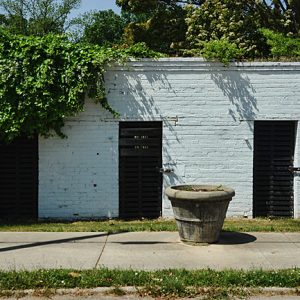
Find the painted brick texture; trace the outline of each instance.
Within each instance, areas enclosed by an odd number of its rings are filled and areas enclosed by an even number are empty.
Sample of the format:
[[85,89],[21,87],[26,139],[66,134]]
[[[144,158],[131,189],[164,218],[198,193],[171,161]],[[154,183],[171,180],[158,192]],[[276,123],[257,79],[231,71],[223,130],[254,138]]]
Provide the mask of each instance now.
[[118,150],[116,146],[118,142],[118,123],[100,120],[99,116],[105,117],[106,113],[98,106],[91,101],[87,100],[86,110],[77,117],[68,120],[63,131],[69,137],[65,139],[54,137],[46,139],[40,138],[39,143],[39,218],[52,218],[65,219],[111,217],[118,217]]
[[[120,114],[120,119],[114,119],[91,101],[87,100],[85,112],[67,121],[65,129],[68,139],[53,138],[40,140],[40,164],[39,213],[40,217],[74,218],[118,216],[118,121],[123,120],[163,120],[163,166],[174,168],[174,173],[164,175],[164,187],[173,184],[187,182],[227,184],[236,190],[236,195],[229,207],[228,215],[252,217],[253,140],[253,128],[255,120],[289,120],[298,121],[300,117],[300,63],[248,63],[226,67],[205,62],[200,59],[184,59],[163,59],[156,61],[146,60],[130,63],[125,67],[118,66],[110,67],[105,78],[109,102]],[[295,216],[299,218],[300,208],[298,196],[300,190],[299,177],[295,176]],[[163,216],[173,216],[169,201],[164,197],[163,202]],[[295,167],[298,163],[300,135],[296,136]]]

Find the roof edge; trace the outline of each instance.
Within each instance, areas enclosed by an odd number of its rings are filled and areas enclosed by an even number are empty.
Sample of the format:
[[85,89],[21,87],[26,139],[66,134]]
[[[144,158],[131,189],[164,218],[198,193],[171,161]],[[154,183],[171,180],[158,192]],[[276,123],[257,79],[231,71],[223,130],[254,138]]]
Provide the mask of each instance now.
[[289,62],[263,61],[232,62],[227,66],[219,62],[211,62],[206,60],[202,58],[195,58],[178,57],[174,58],[162,58],[156,59],[150,58],[136,59],[132,59],[128,61],[124,64],[111,64],[108,68],[108,70],[137,71],[209,71],[224,71],[228,70],[233,71],[245,70],[252,71],[300,71],[300,62],[293,61]]

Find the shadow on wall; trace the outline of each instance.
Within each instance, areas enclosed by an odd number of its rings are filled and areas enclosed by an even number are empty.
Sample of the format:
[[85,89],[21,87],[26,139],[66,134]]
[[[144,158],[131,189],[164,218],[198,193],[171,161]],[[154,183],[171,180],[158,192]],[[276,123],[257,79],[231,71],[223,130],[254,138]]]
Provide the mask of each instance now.
[[[136,74],[133,72],[118,72],[117,79],[117,83],[114,84],[114,88],[110,88],[108,92],[109,93],[114,90],[122,97],[124,94],[124,98],[120,100],[123,102],[121,113],[121,117],[127,119],[137,119],[137,115],[140,120],[149,120],[154,119],[154,117],[158,118],[160,116],[160,112],[159,108],[155,106],[153,95],[155,93],[159,93],[160,90],[166,90],[170,91],[172,89],[166,77],[163,73],[152,73]],[[148,93],[145,92],[145,85],[147,88]],[[120,81],[119,76],[121,79]]]
[[[161,72],[148,72],[141,74],[136,74],[131,71],[129,77],[127,72],[120,72],[118,75],[119,79],[113,88],[109,89],[109,94],[113,90],[120,95],[122,99],[118,102],[122,105],[120,109],[117,104],[117,109],[121,114],[121,120],[144,121],[163,121],[164,125],[164,128],[171,132],[172,139],[180,143],[180,141],[174,128],[178,120],[173,120],[173,118],[165,115],[165,112],[162,113],[159,107],[155,101],[154,96],[163,94],[166,95],[166,101],[172,101],[172,96],[176,96],[176,94],[165,74]],[[163,152],[166,161],[171,161],[171,157],[169,152],[170,147],[169,140],[164,139]],[[172,115],[172,111],[170,111],[170,115]]]
[[251,121],[255,119],[256,115],[259,111],[257,107],[257,100],[254,95],[256,91],[252,85],[250,80],[248,76],[242,74],[238,71],[226,71],[212,72],[211,78],[218,87],[229,100],[235,109],[229,108],[229,114],[233,119],[235,121],[246,121],[252,133],[254,129]]
[[[165,167],[174,167],[175,172],[164,175],[165,181],[167,185],[173,185],[184,181],[180,173],[176,168],[179,163],[177,156],[174,160],[174,151],[176,151],[176,147],[186,147],[181,142],[177,134],[176,126],[178,121],[172,119],[176,113],[172,113],[172,96],[179,98],[176,91],[170,83],[165,72],[132,72],[119,71],[113,82],[110,89],[118,100],[116,104],[116,108],[121,114],[121,120],[140,120],[149,121],[162,120],[164,123],[164,131],[168,133],[168,139],[164,138],[163,145],[163,158]],[[229,114],[235,122],[246,121],[250,129],[253,133],[253,122],[258,111],[254,87],[252,85],[248,76],[236,70],[227,70],[217,71],[212,69],[210,72],[211,79],[214,83],[222,92],[224,96],[223,101],[228,101],[228,110]],[[170,111],[166,117],[166,111],[162,112],[155,99],[163,99],[169,102]]]
[[173,120],[167,116],[160,109],[154,98],[162,93],[166,96],[166,101],[172,101],[172,96],[176,96],[176,93],[169,82],[165,74],[161,72],[159,73],[147,72],[141,75],[132,73],[131,72],[129,77],[125,72],[118,75],[123,79],[118,81],[121,83],[116,87],[119,95],[124,95],[124,99],[122,99],[124,112],[121,109],[121,119],[124,120],[163,121],[163,135],[165,135],[168,130],[168,139],[163,138],[163,168],[175,170],[172,172],[163,174],[163,187],[164,207],[171,207],[168,198],[164,196],[164,189],[168,186],[177,184],[185,180],[178,173],[177,163],[172,156],[172,154],[174,143],[180,145],[181,143],[176,132],[175,127],[177,123],[177,119]]
[[[176,96],[176,92],[172,87],[166,75],[162,72],[146,72],[142,74],[136,74],[133,72],[119,72],[118,77],[117,84],[111,89],[120,96],[121,109],[116,108],[121,114],[121,120],[127,120],[137,121],[141,120],[146,121],[163,121],[164,132],[169,131],[168,139],[164,138],[163,141],[163,167],[174,169],[175,172],[164,174],[164,182],[166,186],[176,184],[179,182],[184,182],[180,175],[177,174],[176,163],[172,157],[172,146],[174,142],[180,145],[180,141],[175,128],[177,121],[166,115],[166,113],[161,111],[155,100],[164,95],[172,102],[172,95]],[[170,111],[170,115],[172,116],[172,111]]]

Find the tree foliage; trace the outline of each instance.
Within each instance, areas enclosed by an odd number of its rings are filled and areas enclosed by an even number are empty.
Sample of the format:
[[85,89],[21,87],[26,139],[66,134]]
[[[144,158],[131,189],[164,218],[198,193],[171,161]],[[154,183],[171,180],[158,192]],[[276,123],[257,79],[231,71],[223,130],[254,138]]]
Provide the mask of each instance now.
[[262,19],[264,22],[264,26],[268,28],[279,32],[286,33],[290,35],[296,35],[300,36],[300,0],[276,0],[268,1],[262,0],[264,1],[260,1],[261,6],[260,11],[262,15]]
[[104,81],[103,76],[106,64],[116,60],[123,60],[133,56],[156,56],[157,54],[140,44],[130,48],[115,48],[115,49],[71,43],[65,37],[50,35],[43,37],[36,37],[16,36],[0,31],[0,139],[10,141],[24,133],[29,136],[40,134],[46,136],[53,130],[58,134],[62,136],[61,127],[63,126],[65,117],[74,115],[83,110],[84,101],[86,94],[96,100],[107,110],[116,116],[117,114],[110,106],[105,97]]
[[13,34],[17,34],[22,33],[27,31],[27,20],[17,15],[13,15],[11,16],[3,14],[1,14],[0,17],[0,25],[3,29],[4,28]]
[[187,28],[185,21],[185,11],[180,7],[173,7],[163,8],[159,7],[152,16],[152,17],[145,22],[139,23],[129,23],[125,29],[124,37],[124,41],[129,44],[133,44],[139,42],[145,42],[151,49],[165,53],[174,53],[172,46],[185,40],[185,33]]
[[291,36],[296,36],[300,34],[299,30],[300,26],[300,0],[240,0],[236,1],[222,0],[221,1],[211,0],[116,0],[117,4],[125,11],[137,14],[148,13],[148,20],[143,22],[134,22],[129,24],[125,31],[125,39],[130,42],[140,41],[144,41],[151,47],[158,50],[169,53],[174,53],[173,45],[178,45],[185,49],[188,48],[198,48],[198,52],[203,48],[203,44],[215,39],[218,41],[224,39],[242,49],[247,57],[262,56],[267,55],[268,47],[264,37],[259,29],[263,27]]
[[204,3],[206,1],[204,0],[116,0],[116,2],[122,9],[126,11],[130,11],[135,13],[154,12],[159,7],[172,7],[177,6],[181,7],[181,6],[186,4],[190,4],[198,6]]
[[[186,15],[185,11],[181,5],[178,5],[178,1],[171,0],[167,1],[154,0],[146,1],[132,0],[134,1],[124,0],[117,0],[117,4],[121,6],[122,10],[126,12],[130,12],[136,15],[139,20],[138,16],[142,16],[145,21],[137,21],[129,23],[125,29],[124,40],[127,43],[132,44],[136,42],[145,42],[151,48],[157,51],[168,53],[174,53],[174,49],[172,49],[172,45],[177,44],[185,40],[186,25],[185,20]],[[195,3],[200,1],[194,1]]]
[[72,9],[76,8],[80,4],[81,0],[0,0],[0,7],[5,11],[5,19],[1,26],[12,32],[11,33],[27,35],[35,35],[42,36],[51,33],[60,34],[64,32],[67,25],[67,18]]
[[227,0],[206,0],[204,4],[197,8],[189,6],[187,8],[187,23],[188,27],[187,34],[187,40],[189,48],[201,50],[206,42],[217,40],[224,40],[227,42],[234,44],[248,57],[257,57],[266,55],[267,51],[264,37],[259,30],[261,26],[260,22],[260,18],[255,0],[239,0],[235,1]]
[[115,13],[111,10],[105,10],[103,11],[94,11],[83,14],[81,17],[73,21],[73,23],[79,26],[82,32],[79,41],[88,42],[86,43],[96,44],[101,46],[108,45],[121,44],[122,38],[126,24],[125,18]]

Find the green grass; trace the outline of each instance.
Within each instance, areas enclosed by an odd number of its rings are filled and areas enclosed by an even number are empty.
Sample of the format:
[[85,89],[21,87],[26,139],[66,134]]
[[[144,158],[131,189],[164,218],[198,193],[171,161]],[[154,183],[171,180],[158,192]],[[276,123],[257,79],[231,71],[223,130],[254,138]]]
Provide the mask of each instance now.
[[238,218],[231,218],[225,220],[223,229],[229,231],[252,232],[300,232],[300,219],[282,218],[258,218],[254,219]]
[[252,270],[254,271],[236,271],[232,270],[216,271],[210,269],[193,271],[181,270],[140,271],[128,270],[108,270],[110,269],[87,270],[81,271],[60,269],[58,270],[18,271],[0,272],[0,292],[30,289],[45,289],[70,288],[120,287],[129,286],[136,286],[142,294],[157,296],[170,295],[183,297],[196,295],[203,292],[204,288],[208,287],[218,293],[226,293],[232,289],[271,287],[279,287],[300,288],[300,269],[294,269],[274,271]]
[[30,231],[45,232],[105,232],[114,233],[121,232],[144,231],[173,231],[177,230],[175,222],[172,220],[164,220],[158,219],[156,220],[147,220],[125,221],[120,220],[98,221],[86,221],[64,222],[43,222],[18,222],[10,223],[0,222],[0,231],[15,231],[26,232]]
[[[4,221],[0,222],[0,231],[37,232],[107,232],[111,233],[122,232],[145,231],[177,231],[176,225],[174,220],[158,219],[156,220],[148,220],[126,221],[119,220],[99,221],[87,221],[65,222],[54,221],[50,222],[43,221],[39,222],[17,222],[17,221],[9,223]],[[230,218],[225,220],[223,229],[228,231],[251,232],[300,232],[300,219],[268,219],[270,218],[260,219]]]

